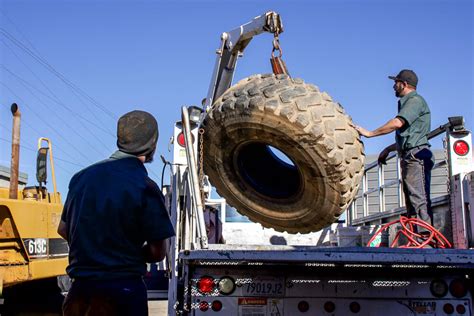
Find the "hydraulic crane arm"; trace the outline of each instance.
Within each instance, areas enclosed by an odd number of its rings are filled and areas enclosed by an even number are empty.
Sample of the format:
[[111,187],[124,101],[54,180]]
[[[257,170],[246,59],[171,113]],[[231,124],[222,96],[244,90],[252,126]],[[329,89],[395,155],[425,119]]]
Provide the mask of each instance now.
[[205,110],[209,109],[212,105],[231,85],[238,57],[240,57],[247,46],[254,36],[258,35],[264,32],[269,32],[277,35],[283,32],[283,26],[279,14],[270,11],[262,15],[256,17],[249,22],[240,26],[229,32],[224,32],[221,37],[221,44],[219,48],[216,52],[217,56],[213,74],[206,99],[204,104]]

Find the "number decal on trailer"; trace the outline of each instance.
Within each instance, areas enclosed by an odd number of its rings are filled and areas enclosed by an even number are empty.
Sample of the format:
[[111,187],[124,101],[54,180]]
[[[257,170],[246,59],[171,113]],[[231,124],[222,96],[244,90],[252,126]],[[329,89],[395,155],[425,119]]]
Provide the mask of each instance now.
[[284,292],[283,279],[279,278],[255,278],[249,283],[244,285],[243,290],[243,295],[248,296],[255,296],[274,297],[283,296]]
[[42,257],[47,256],[48,250],[48,248],[47,239],[43,238],[33,238],[31,239],[24,239],[24,243],[29,256],[32,257]]
[[250,294],[256,294],[260,295],[264,294],[277,295],[282,295],[283,293],[283,288],[282,284],[278,283],[272,283],[260,282],[256,283],[252,282],[252,283],[247,284],[247,293]]

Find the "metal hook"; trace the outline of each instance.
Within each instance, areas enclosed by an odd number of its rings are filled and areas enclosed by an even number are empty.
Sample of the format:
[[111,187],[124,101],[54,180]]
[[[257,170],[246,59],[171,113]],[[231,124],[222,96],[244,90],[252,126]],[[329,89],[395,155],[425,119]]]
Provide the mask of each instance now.
[[277,57],[281,57],[282,55],[282,50],[280,46],[278,37],[276,35],[275,38],[273,40],[273,47],[271,55],[273,57],[275,57],[275,51],[277,51],[279,52],[279,56]]

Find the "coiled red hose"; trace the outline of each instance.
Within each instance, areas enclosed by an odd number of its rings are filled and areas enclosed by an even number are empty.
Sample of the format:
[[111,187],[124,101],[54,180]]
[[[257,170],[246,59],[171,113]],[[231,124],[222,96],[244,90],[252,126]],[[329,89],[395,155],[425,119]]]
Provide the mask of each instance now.
[[[368,248],[379,234],[389,229],[390,226],[400,223],[401,228],[397,233],[394,239],[390,245],[390,247],[406,248],[424,248],[429,245],[433,248],[451,248],[452,246],[443,234],[442,234],[432,226],[425,222],[416,218],[409,218],[401,215],[399,219],[388,223],[382,226],[372,237],[367,244]],[[402,234],[409,240],[405,245],[397,245],[399,239]],[[428,232],[423,234],[417,233],[417,226],[426,229]],[[380,243],[377,247],[381,247]]]

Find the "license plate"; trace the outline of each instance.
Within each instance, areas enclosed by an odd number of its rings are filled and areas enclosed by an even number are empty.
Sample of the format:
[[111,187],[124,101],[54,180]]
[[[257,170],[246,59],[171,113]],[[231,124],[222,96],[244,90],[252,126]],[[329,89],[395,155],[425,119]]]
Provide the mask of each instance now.
[[248,296],[263,296],[276,297],[284,295],[284,283],[282,279],[263,279],[257,278],[259,279],[254,279],[250,282],[242,286],[243,295]]

